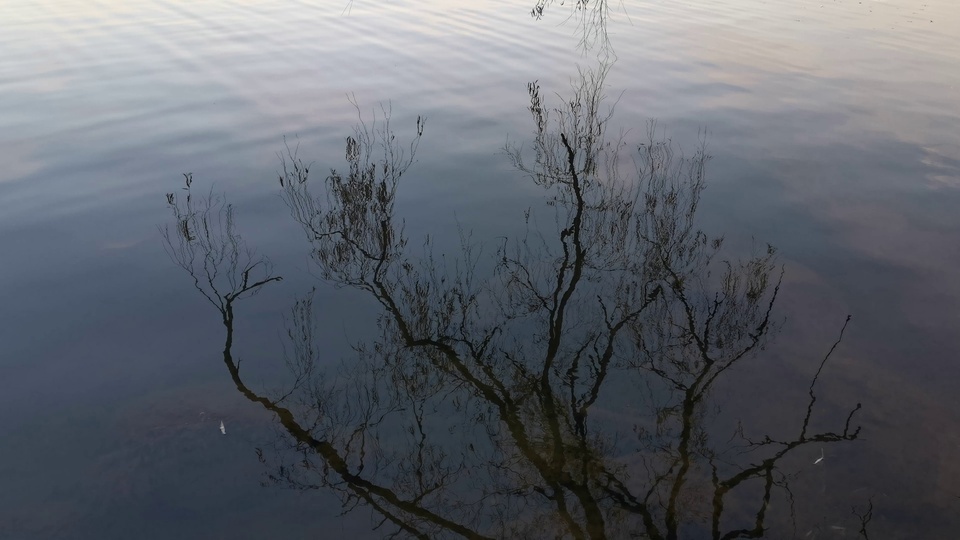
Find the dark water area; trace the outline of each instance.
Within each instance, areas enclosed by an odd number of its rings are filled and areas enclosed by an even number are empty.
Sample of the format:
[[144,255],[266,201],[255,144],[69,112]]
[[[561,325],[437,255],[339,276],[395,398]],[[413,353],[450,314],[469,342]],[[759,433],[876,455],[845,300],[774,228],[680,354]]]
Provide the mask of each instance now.
[[960,10],[947,1],[776,1],[565,3],[528,0],[455,5],[449,2],[0,2],[0,538],[530,537],[535,538],[954,538],[960,528],[960,331]]

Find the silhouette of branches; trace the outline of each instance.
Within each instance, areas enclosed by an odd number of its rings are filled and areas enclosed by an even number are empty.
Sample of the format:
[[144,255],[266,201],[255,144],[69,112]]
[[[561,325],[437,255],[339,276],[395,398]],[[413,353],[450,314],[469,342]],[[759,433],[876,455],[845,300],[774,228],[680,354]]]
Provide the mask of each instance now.
[[181,193],[171,192],[166,195],[167,203],[173,215],[175,225],[161,228],[165,249],[173,261],[190,275],[196,288],[222,315],[225,321],[233,319],[232,305],[235,300],[256,294],[265,284],[283,279],[272,274],[272,265],[266,257],[259,256],[246,243],[236,231],[233,206],[227,203],[224,197],[210,192],[204,196],[196,197],[192,191],[193,175],[187,172],[184,176],[185,184]]
[[[377,337],[357,345],[335,374],[322,369],[311,295],[297,301],[287,319],[286,359],[293,381],[278,397],[255,393],[242,380],[231,352],[233,319],[225,315],[224,361],[239,391],[275,414],[293,442],[292,453],[274,462],[260,451],[273,481],[300,489],[332,489],[341,495],[346,512],[359,504],[373,508],[392,529],[384,534],[423,538],[462,537],[681,538],[686,526],[708,531],[712,538],[756,538],[766,533],[768,507],[778,488],[792,501],[788,477],[777,470],[784,458],[803,446],[857,439],[852,409],[841,430],[814,432],[809,425],[816,405],[815,385],[837,344],[825,355],[811,384],[805,414],[794,437],[750,439],[740,427],[748,452],[712,440],[710,396],[716,383],[768,345],[779,325],[773,313],[783,274],[772,246],[739,262],[722,259],[722,237],[711,237],[695,224],[708,157],[703,143],[687,158],[650,126],[647,141],[633,146],[606,133],[613,111],[603,96],[606,70],[583,71],[569,98],[551,107],[534,81],[528,87],[534,135],[531,145],[505,148],[514,165],[544,191],[545,207],[525,212],[525,234],[496,245],[491,273],[479,271],[484,249],[462,230],[460,256],[436,255],[431,238],[413,250],[394,205],[401,178],[412,166],[425,123],[418,117],[413,141],[403,146],[391,130],[389,109],[369,124],[362,122],[345,141],[345,170],[331,169],[319,187],[310,177],[310,166],[288,148],[279,178],[284,200],[311,243],[311,257],[324,281],[364,292],[378,305]],[[231,312],[232,301],[276,279],[233,232],[231,207],[209,197],[195,210],[187,200],[171,198],[179,243],[165,230],[171,256],[194,277],[194,284],[221,313]],[[763,488],[752,519],[738,523],[724,512],[736,493],[738,505],[758,482]],[[541,226],[541,215],[552,215],[553,226]]]

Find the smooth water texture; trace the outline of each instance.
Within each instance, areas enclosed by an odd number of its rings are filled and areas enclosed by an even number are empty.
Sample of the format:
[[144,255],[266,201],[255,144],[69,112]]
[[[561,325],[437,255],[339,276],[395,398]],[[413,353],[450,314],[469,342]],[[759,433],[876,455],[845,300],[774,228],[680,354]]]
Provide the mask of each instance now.
[[[0,538],[146,538],[383,537],[412,522],[407,533],[466,535],[410,509],[427,507],[482,535],[573,535],[568,520],[591,522],[574,489],[578,473],[593,479],[609,529],[583,526],[582,535],[620,537],[645,527],[636,508],[612,495],[610,477],[644,496],[648,478],[676,479],[683,455],[701,465],[679,484],[680,499],[661,486],[649,507],[665,538],[673,500],[682,538],[712,537],[711,456],[723,475],[761,463],[768,447],[747,454],[743,438],[793,440],[815,393],[809,433],[859,434],[803,444],[775,464],[771,502],[763,506],[765,476],[758,475],[725,503],[722,530],[752,529],[762,506],[770,538],[851,538],[948,538],[960,529],[960,365],[960,130],[960,8],[945,0],[653,1],[545,4],[541,18],[530,16],[536,1],[449,2],[139,1],[0,1]],[[288,149],[311,166],[311,180],[320,183],[332,167],[345,172],[344,142],[360,119],[374,129],[388,116],[400,145],[415,140],[418,117],[426,120],[413,165],[404,173],[395,197],[396,224],[403,220],[410,256],[419,262],[423,235],[431,235],[439,253],[459,254],[458,231],[472,231],[481,279],[495,271],[498,247],[523,237],[526,211],[534,208],[534,226],[553,233],[550,256],[521,264],[553,278],[574,228],[552,231],[573,203],[544,206],[544,191],[514,167],[507,149],[521,146],[531,166],[536,136],[527,84],[537,81],[546,108],[563,105],[582,75],[604,69],[608,141],[624,135],[623,171],[632,168],[649,122],[689,159],[704,139],[710,156],[695,223],[726,242],[716,264],[778,249],[771,276],[784,272],[773,315],[780,329],[763,350],[731,368],[688,415],[662,373],[612,379],[590,415],[591,437],[545,403],[560,399],[570,364],[536,392],[514,371],[501,383],[533,403],[515,416],[529,438],[516,437],[504,408],[469,418],[452,400],[473,383],[442,384],[428,426],[446,457],[477,448],[445,485],[430,468],[439,488],[417,500],[416,448],[401,422],[357,429],[383,449],[369,455],[365,472],[345,430],[358,421],[364,388],[412,388],[337,366],[358,366],[359,344],[382,342],[417,356],[381,334],[376,296],[323,280],[301,226],[290,216],[277,175]],[[192,200],[222,193],[234,206],[237,232],[285,278],[238,302],[229,327],[164,249],[162,227],[178,227],[165,194],[184,196],[184,174],[192,174]],[[338,416],[277,400],[294,384],[283,358],[298,357],[286,338],[291,306],[312,288],[317,370],[346,389],[336,398],[344,424],[323,424]],[[303,465],[338,467],[277,411],[283,405],[347,450],[347,468],[364,480],[391,472],[403,505],[341,476],[334,487],[310,484]],[[580,344],[603,316],[593,296],[624,298],[603,272],[581,290],[582,302],[558,335]],[[501,352],[550,350],[549,317],[536,305],[498,341]],[[561,455],[585,468],[575,474],[530,457]],[[682,426],[691,426],[711,443],[682,449]],[[480,495],[485,484],[527,491]],[[566,493],[571,509],[565,519],[553,488]],[[514,434],[509,445],[476,426]],[[850,314],[842,339],[810,386]],[[558,436],[549,423],[564,419],[572,428]],[[633,253],[595,238],[607,253]],[[648,396],[643,409],[629,400],[638,391]],[[598,374],[583,363],[581,384]],[[556,441],[570,443],[557,454],[547,450]],[[578,440],[602,456],[576,451]],[[471,500],[453,512],[448,501]]]

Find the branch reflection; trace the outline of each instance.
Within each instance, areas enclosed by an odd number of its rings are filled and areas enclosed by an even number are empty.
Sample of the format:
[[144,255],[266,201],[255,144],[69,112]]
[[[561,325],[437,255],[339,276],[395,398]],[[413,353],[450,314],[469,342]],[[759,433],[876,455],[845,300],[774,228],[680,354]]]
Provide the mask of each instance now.
[[[607,28],[610,15],[610,3],[606,0],[576,0],[569,3],[571,11],[566,20],[574,20],[580,35],[578,46],[585,52],[596,47],[602,52],[611,53],[612,49]],[[556,4],[556,0],[536,0],[534,5],[531,9],[530,14],[534,19],[539,20],[543,19],[548,11]],[[621,3],[620,8],[626,9]],[[565,3],[561,1],[561,5]]]
[[[610,114],[602,98],[605,70],[584,72],[565,104],[550,108],[536,82],[528,87],[535,135],[529,147],[507,147],[514,165],[542,189],[555,219],[552,227],[543,226],[528,211],[525,236],[499,244],[490,260],[466,233],[461,233],[461,254],[455,261],[436,254],[431,239],[414,251],[393,206],[400,179],[411,166],[424,125],[419,118],[412,144],[402,146],[392,132],[388,115],[347,137],[345,171],[333,171],[317,186],[305,163],[289,152],[280,179],[284,200],[312,243],[312,257],[324,281],[364,292],[379,305],[378,337],[356,347],[357,355],[333,373],[322,368],[310,295],[296,303],[288,318],[287,362],[293,381],[281,396],[267,396],[248,387],[233,356],[233,302],[275,280],[265,260],[258,259],[235,232],[231,209],[209,196],[195,209],[188,176],[185,196],[168,195],[177,225],[165,235],[169,252],[221,314],[226,333],[223,360],[240,393],[274,413],[290,438],[295,455],[259,453],[275,482],[304,489],[326,488],[339,493],[348,509],[362,504],[376,510],[392,533],[415,537],[714,538],[754,538],[764,536],[771,500],[780,489],[789,496],[788,476],[778,470],[785,458],[801,448],[857,439],[856,406],[828,432],[810,427],[817,405],[816,383],[840,339],[822,359],[790,437],[756,436],[744,425],[733,436],[715,433],[712,392],[719,382],[734,376],[731,368],[757,356],[778,330],[772,313],[783,277],[772,248],[740,262],[721,259],[722,240],[698,229],[694,220],[704,185],[704,148],[685,158],[650,128],[648,142],[632,147],[606,133]],[[750,511],[726,512],[734,504]]]

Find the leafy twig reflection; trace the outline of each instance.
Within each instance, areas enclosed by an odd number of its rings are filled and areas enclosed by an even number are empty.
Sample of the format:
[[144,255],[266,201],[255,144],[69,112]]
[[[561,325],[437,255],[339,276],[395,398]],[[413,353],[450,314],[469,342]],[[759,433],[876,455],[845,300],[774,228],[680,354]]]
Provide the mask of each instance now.
[[[566,20],[574,20],[580,33],[580,39],[578,46],[585,52],[596,47],[603,53],[611,53],[612,49],[607,28],[610,15],[611,6],[608,0],[575,0],[569,2],[571,11]],[[537,0],[531,10],[529,15],[538,20],[543,19],[550,8],[557,3],[556,0]],[[561,1],[560,5],[566,3]]]
[[233,302],[243,297],[256,294],[265,284],[283,279],[273,275],[270,260],[256,254],[236,231],[233,206],[227,203],[223,197],[212,192],[198,198],[192,193],[193,174],[185,173],[183,193],[167,193],[166,199],[176,223],[172,231],[170,226],[161,228],[165,249],[173,261],[190,275],[196,288],[223,316],[224,324],[233,324]]

